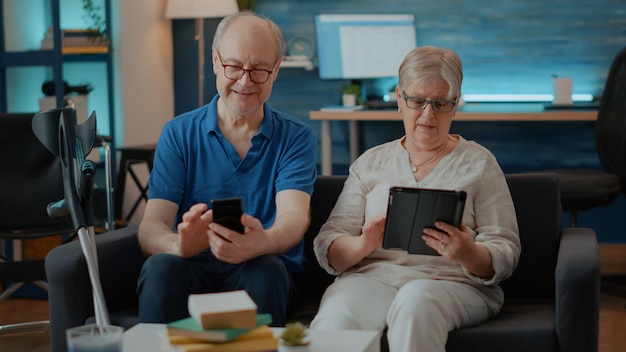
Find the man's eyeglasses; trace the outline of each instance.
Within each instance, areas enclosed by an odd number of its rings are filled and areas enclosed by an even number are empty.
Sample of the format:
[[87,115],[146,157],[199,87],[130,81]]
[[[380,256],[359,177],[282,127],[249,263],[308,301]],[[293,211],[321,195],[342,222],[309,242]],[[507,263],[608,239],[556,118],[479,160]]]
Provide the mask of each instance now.
[[232,65],[228,65],[224,64],[220,53],[217,52],[219,58],[222,64],[226,78],[237,81],[237,80],[241,79],[246,72],[248,73],[250,80],[254,83],[260,84],[265,83],[273,72],[275,68],[277,62],[276,60],[272,67],[272,70],[258,69],[245,69],[242,67]]
[[453,101],[447,100],[430,100],[418,97],[413,97],[407,96],[403,90],[402,93],[402,98],[405,100],[407,107],[417,110],[425,110],[429,103],[435,112],[450,112],[454,107],[457,103],[457,98]]

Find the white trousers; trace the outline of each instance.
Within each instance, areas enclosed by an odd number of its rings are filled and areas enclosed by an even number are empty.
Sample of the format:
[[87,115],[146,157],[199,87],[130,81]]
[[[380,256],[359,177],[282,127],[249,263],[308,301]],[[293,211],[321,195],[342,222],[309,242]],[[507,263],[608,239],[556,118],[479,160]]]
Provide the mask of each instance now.
[[360,275],[352,275],[337,279],[324,293],[319,310],[311,324],[311,329],[373,330],[382,333],[385,327],[388,327],[387,335],[390,352],[430,352],[445,351],[448,332],[461,327],[472,325],[485,321],[493,314],[476,289],[466,284],[448,281],[426,279],[414,280],[397,289],[372,278]]

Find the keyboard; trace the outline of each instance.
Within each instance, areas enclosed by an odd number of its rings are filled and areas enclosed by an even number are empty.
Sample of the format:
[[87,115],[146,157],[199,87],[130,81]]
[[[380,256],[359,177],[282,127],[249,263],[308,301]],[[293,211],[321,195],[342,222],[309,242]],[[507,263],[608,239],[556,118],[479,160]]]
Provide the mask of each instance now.
[[376,99],[374,100],[368,100],[365,102],[365,106],[369,109],[396,109],[398,108],[397,103],[396,101],[385,101],[381,99]]
[[597,110],[599,107],[599,102],[576,102],[570,105],[564,105],[548,103],[544,104],[544,109],[547,110]]

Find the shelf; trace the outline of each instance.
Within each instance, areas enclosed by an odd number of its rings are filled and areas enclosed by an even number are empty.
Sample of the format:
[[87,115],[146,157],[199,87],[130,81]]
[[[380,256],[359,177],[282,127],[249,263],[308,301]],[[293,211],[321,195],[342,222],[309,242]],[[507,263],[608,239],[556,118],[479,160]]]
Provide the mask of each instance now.
[[106,62],[107,60],[107,54],[64,54],[63,57],[63,61],[66,62]]
[[23,52],[10,52],[0,53],[0,61],[3,67],[22,66],[45,66],[54,64],[54,51],[25,51]]
[[314,69],[314,65],[312,61],[306,60],[307,61],[301,60],[290,60],[284,59],[281,64],[280,68],[303,68],[308,71]]
[[[54,58],[55,52],[51,50],[34,50],[36,51],[10,52],[0,53],[0,61],[3,67],[34,66],[50,66],[54,65]],[[62,57],[63,62],[107,62],[107,54],[64,54]]]
[[[64,79],[65,63],[102,63],[106,72],[106,96],[108,108],[108,115],[98,112],[99,125],[108,124],[108,133],[111,137],[115,135],[115,128],[113,80],[113,58],[111,52],[111,42],[104,45],[73,46],[67,45],[63,48],[61,21],[61,8],[71,4],[71,0],[44,0],[40,1],[50,8],[43,12],[52,29],[52,43],[45,43],[53,47],[46,50],[32,50],[6,51],[5,40],[6,36],[18,37],[18,33],[12,28],[8,29],[5,19],[17,15],[24,15],[28,9],[28,4],[22,4],[18,6],[11,6],[12,13],[6,13],[5,3],[11,0],[0,0],[0,112],[6,112],[8,108],[8,98],[14,81],[9,81],[7,71],[11,68],[42,66],[46,68],[46,73],[41,75],[43,81],[52,81],[55,87],[55,102],[60,105],[64,97],[63,87],[65,83]],[[111,29],[111,0],[100,0],[101,10],[107,28]],[[113,166],[115,164],[115,152],[111,156]],[[111,140],[111,149],[116,150],[113,142]],[[27,14],[27,18],[15,20],[28,20]]]

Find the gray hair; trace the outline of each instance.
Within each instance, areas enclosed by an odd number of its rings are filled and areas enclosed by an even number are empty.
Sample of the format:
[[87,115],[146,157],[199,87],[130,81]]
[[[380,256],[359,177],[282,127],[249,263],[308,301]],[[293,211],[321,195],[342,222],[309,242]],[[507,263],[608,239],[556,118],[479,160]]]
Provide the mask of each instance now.
[[399,68],[399,86],[401,90],[406,90],[409,86],[418,85],[432,79],[442,79],[448,83],[449,89],[447,98],[452,99],[460,96],[463,77],[462,63],[460,58],[453,50],[432,46],[420,46],[409,52],[405,57]]
[[217,28],[213,40],[212,49],[218,50],[223,36],[223,35],[226,30],[235,19],[241,17],[252,16],[261,19],[266,23],[274,37],[276,44],[276,56],[277,60],[282,58],[286,51],[286,44],[281,30],[273,21],[266,17],[249,10],[242,11],[224,18],[219,24]]

